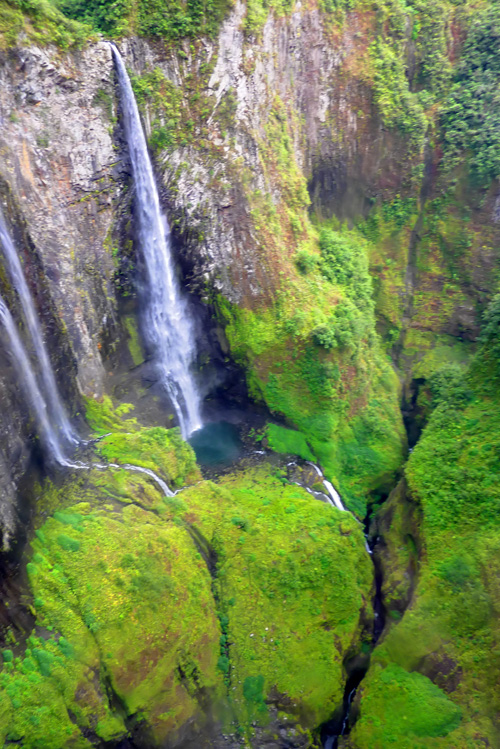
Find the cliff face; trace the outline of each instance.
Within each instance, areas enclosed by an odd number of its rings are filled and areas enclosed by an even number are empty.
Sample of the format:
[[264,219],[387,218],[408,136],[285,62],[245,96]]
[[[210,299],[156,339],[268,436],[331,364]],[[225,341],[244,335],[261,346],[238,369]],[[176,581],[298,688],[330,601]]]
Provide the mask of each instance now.
[[120,196],[120,161],[114,146],[110,124],[112,112],[111,56],[108,44],[98,43],[79,53],[63,55],[53,48],[28,47],[3,52],[1,63],[1,173],[26,224],[28,233],[48,283],[48,290],[60,322],[64,326],[76,362],[78,386],[82,393],[99,396],[103,391],[104,372],[99,353],[99,342],[107,328],[111,328],[115,320],[114,292],[112,283],[113,267],[110,243],[106,241],[113,219],[112,205]]
[[[370,19],[354,12],[341,32],[329,27],[317,7],[299,9],[289,17],[277,18],[270,13],[257,40],[244,32],[245,4],[238,1],[214,40],[206,39],[171,50],[136,37],[120,43],[128,64],[138,76],[147,77],[152,70],[157,72],[156,87],[152,79],[143,93],[143,109],[149,134],[166,127],[173,130],[173,141],[160,161],[171,210],[183,229],[196,238],[190,260],[199,289],[208,283],[232,302],[254,304],[278,287],[277,268],[269,263],[269,238],[289,258],[308,231],[292,229],[283,215],[284,237],[270,237],[260,228],[258,197],[262,194],[280,215],[290,203],[290,191],[295,193],[299,221],[306,222],[307,196],[305,189],[309,182],[312,198],[320,211],[351,219],[365,215],[374,197],[390,197],[399,191],[406,178],[405,163],[409,158],[409,146],[402,137],[381,127],[366,73]],[[282,163],[274,164],[277,134],[269,131],[274,116],[282,125],[286,151]],[[285,169],[294,170],[294,185],[287,183]],[[161,96],[162,78],[169,84]]]
[[[30,46],[2,51],[0,62],[1,95],[0,176],[3,210],[16,243],[41,320],[54,369],[70,411],[74,414],[80,404],[78,393],[98,398],[104,392],[106,375],[99,352],[103,341],[117,335],[116,299],[110,231],[123,188],[123,164],[112,136],[113,91],[109,45],[99,43],[87,47],[84,51],[65,55],[53,47],[41,48]],[[7,364],[2,369],[3,405],[1,448],[5,479],[2,484],[4,508],[7,495],[13,503],[13,487],[26,468],[29,454],[26,441],[33,429],[16,373]],[[1,286],[9,296],[14,314],[19,315],[16,299],[4,275]]]

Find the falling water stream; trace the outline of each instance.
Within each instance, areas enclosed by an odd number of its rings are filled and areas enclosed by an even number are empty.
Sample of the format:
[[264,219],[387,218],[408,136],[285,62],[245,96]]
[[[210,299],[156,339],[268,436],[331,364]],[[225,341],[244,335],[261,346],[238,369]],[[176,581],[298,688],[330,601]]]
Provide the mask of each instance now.
[[7,337],[7,346],[20,379],[22,389],[35,418],[39,435],[45,454],[50,461],[64,468],[77,469],[122,469],[147,475],[158,485],[165,496],[170,497],[174,494],[163,480],[150,469],[129,464],[124,465],[91,463],[71,459],[68,453],[70,444],[73,448],[87,443],[77,436],[70,423],[64,408],[42,333],[33,299],[30,293],[17,252],[0,208],[0,242],[14,289],[20,298],[28,332],[32,342],[37,363],[40,370],[40,384],[11,313],[2,297],[0,295],[0,323],[5,330]]
[[45,393],[47,400],[47,416],[53,431],[57,432],[63,442],[76,445],[78,440],[71,426],[60,397],[47,350],[44,342],[40,324],[33,300],[28,288],[19,257],[6,224],[3,213],[0,207],[0,241],[8,272],[13,286],[20,300],[26,325],[33,345],[35,355],[38,362],[41,378],[40,387]]
[[29,359],[11,314],[3,299],[0,296],[0,321],[5,329],[8,338],[11,354],[25,394],[35,416],[40,437],[45,450],[55,462],[61,465],[65,465],[66,461],[58,434],[53,428],[46,401],[39,387]]
[[111,44],[117,72],[123,115],[124,129],[132,166],[137,214],[137,229],[140,248],[144,259],[146,287],[143,292],[143,327],[144,335],[152,350],[161,382],[171,400],[177,415],[182,434],[185,439],[202,427],[200,408],[200,396],[190,370],[196,351],[192,320],[186,298],[182,295],[172,259],[170,233],[166,217],[162,212],[152,166],[133,91],[124,63],[116,46]]

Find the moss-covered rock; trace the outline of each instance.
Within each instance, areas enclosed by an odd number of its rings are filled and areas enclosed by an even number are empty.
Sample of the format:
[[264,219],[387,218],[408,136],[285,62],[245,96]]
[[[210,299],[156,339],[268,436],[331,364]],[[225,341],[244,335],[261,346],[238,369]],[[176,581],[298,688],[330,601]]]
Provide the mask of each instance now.
[[[58,487],[48,482],[39,500],[38,519],[27,568],[37,626],[24,645],[5,650],[0,675],[0,737],[5,741],[19,741],[29,749],[91,746],[102,741],[116,742],[133,728],[136,738],[149,746],[174,746],[178,740],[216,730],[239,730],[255,746],[276,728],[276,719],[308,746],[310,734],[341,704],[345,680],[343,664],[370,637],[372,582],[371,566],[359,524],[349,515],[312,499],[303,489],[288,483],[268,465],[213,482],[199,482],[168,499],[146,476],[116,469],[78,472]],[[179,468],[192,460],[191,448],[164,430],[142,430],[136,425],[136,431],[115,433],[99,444],[102,451],[118,451],[125,462],[147,456],[154,470],[172,479],[199,475]]]
[[274,705],[306,728],[313,728],[325,720],[342,701],[344,678],[343,659],[359,649],[362,638],[370,638],[372,584],[372,571],[359,524],[349,515],[313,499],[300,487],[284,484],[267,466],[262,468],[224,478],[218,485],[208,482],[186,490],[181,497],[186,506],[179,515],[207,539],[217,555],[215,589],[224,636],[222,656],[227,658],[227,683],[238,720],[245,726],[252,720],[266,721],[267,705]]
[[249,391],[255,398],[264,400],[272,411],[285,416],[288,422],[299,430],[328,477],[339,489],[348,506],[363,518],[365,513],[367,492],[389,490],[402,461],[405,440],[398,403],[398,381],[380,349],[371,299],[371,283],[368,275],[366,241],[354,232],[323,229],[319,237],[319,250],[312,268],[305,274],[282,259],[283,279],[274,304],[252,309],[243,309],[219,299],[219,311],[226,323],[226,332],[233,356],[246,368]]
[[[349,740],[349,746],[365,749],[397,742],[399,746],[452,747],[496,746],[500,742],[498,682],[500,675],[500,632],[498,624],[500,607],[498,572],[500,564],[499,495],[500,404],[498,396],[498,356],[495,349],[497,334],[496,328],[491,339],[485,333],[483,346],[465,377],[456,367],[439,372],[431,382],[433,410],[429,423],[411,456],[406,472],[410,503],[402,491],[392,497],[393,525],[385,532],[389,575],[386,600],[397,609],[407,587],[391,564],[406,566],[415,552],[407,530],[412,524],[409,519],[409,507],[417,502],[421,521],[417,523],[421,547],[417,585],[401,621],[393,624],[374,652],[368,677],[362,686],[359,707],[359,720]],[[451,720],[445,733],[427,732],[421,739],[413,738],[395,714],[391,688],[385,688],[382,675],[395,666],[412,676],[405,676],[404,698],[398,709],[409,717],[421,695],[422,681],[414,680],[412,672],[418,672],[432,680],[462,712],[462,720],[454,727]],[[443,714],[453,715],[453,709],[443,701]],[[428,708],[431,718],[435,708]]]

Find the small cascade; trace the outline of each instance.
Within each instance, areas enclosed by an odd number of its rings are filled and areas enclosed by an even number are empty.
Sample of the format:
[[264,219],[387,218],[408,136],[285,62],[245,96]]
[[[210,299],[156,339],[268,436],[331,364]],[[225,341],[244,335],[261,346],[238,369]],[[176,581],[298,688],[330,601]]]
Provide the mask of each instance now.
[[333,503],[339,510],[344,511],[345,509],[341,501],[340,496],[329,480],[323,479],[323,484],[327,490],[329,495],[332,499]]
[[172,402],[177,415],[182,434],[185,439],[202,426],[200,410],[200,396],[190,370],[196,351],[192,321],[186,300],[182,295],[172,259],[170,233],[166,217],[162,212],[152,166],[133,91],[124,63],[117,48],[111,44],[117,72],[123,113],[124,129],[132,165],[137,213],[137,227],[139,242],[145,265],[145,289],[143,295],[143,329],[145,337],[154,353],[160,380]]
[[75,445],[79,441],[74,433],[62,403],[47,350],[44,342],[41,328],[36,309],[24,275],[20,260],[4,218],[3,212],[0,207],[0,241],[8,272],[13,286],[20,300],[26,325],[30,336],[40,372],[41,389],[46,395],[47,417],[50,421],[53,430],[62,442]]
[[325,479],[323,474],[320,468],[315,464],[310,461],[306,461],[313,467],[320,478],[327,492],[327,495],[330,500],[330,503],[342,511],[345,511],[345,508],[342,503],[340,495],[329,481]]

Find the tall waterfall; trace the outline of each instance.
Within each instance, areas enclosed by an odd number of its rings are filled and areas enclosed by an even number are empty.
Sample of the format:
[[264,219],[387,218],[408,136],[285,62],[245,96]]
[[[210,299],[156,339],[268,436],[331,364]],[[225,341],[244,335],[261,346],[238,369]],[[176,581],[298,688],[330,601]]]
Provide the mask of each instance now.
[[59,436],[53,426],[45,398],[40,390],[29,359],[11,314],[2,297],[0,295],[0,321],[5,329],[8,337],[9,348],[20,379],[22,389],[35,415],[41,441],[49,456],[58,463],[62,465],[67,465],[67,461],[64,455]]
[[36,309],[25,279],[24,273],[15,247],[4,218],[3,212],[0,207],[0,242],[6,262],[6,266],[13,286],[17,293],[20,300],[26,324],[33,346],[40,372],[41,385],[48,405],[48,414],[53,430],[57,432],[61,440],[68,443],[76,444],[78,441],[73,431],[62,403],[47,350],[44,341]]
[[184,439],[202,426],[200,411],[200,397],[190,371],[195,354],[195,343],[192,323],[186,299],[182,296],[171,255],[170,232],[166,218],[161,211],[159,197],[137,106],[129,78],[120,54],[115,46],[111,44],[117,71],[123,112],[125,134],[132,164],[138,220],[138,237],[146,268],[146,289],[143,295],[144,315],[144,333],[154,353],[161,382],[169,396],[176,412]]

